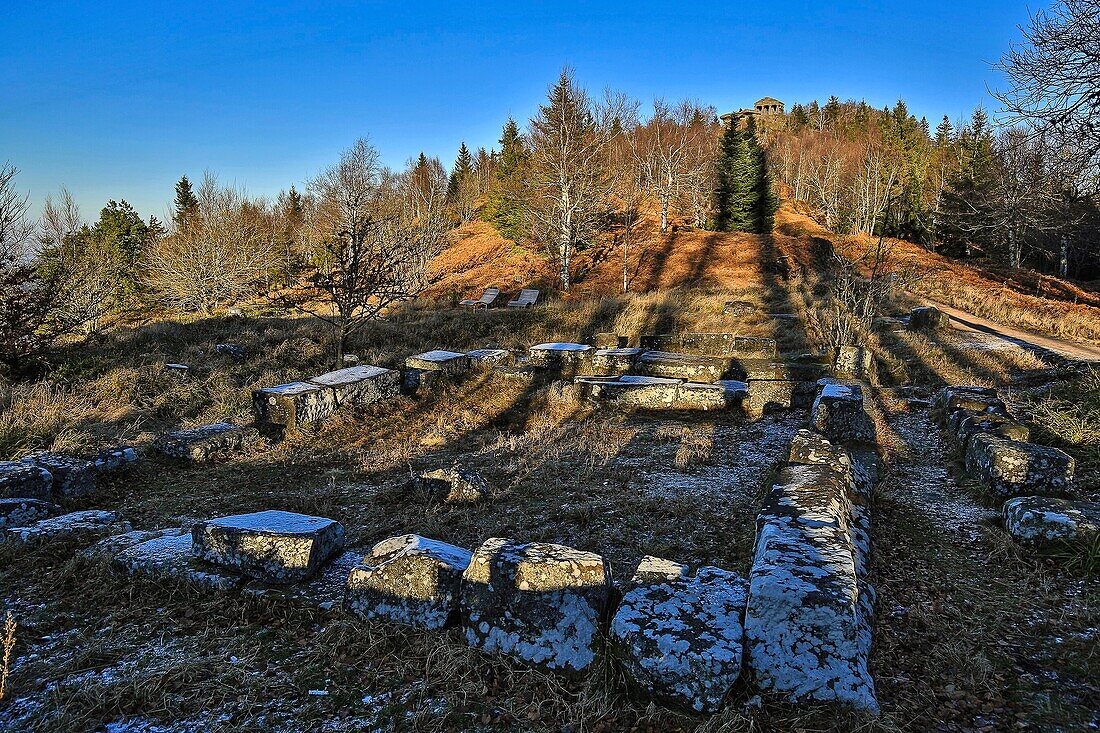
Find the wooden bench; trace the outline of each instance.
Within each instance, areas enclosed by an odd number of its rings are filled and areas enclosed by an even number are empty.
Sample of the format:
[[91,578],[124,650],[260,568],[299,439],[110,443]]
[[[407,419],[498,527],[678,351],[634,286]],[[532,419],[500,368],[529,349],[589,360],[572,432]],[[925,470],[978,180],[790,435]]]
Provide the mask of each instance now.
[[487,288],[479,299],[466,299],[459,302],[459,306],[475,308],[482,307],[487,308],[491,307],[495,300],[500,296],[501,292],[499,288]]
[[517,297],[507,303],[507,307],[512,308],[528,308],[535,304],[540,294],[540,290],[530,289],[523,289]]

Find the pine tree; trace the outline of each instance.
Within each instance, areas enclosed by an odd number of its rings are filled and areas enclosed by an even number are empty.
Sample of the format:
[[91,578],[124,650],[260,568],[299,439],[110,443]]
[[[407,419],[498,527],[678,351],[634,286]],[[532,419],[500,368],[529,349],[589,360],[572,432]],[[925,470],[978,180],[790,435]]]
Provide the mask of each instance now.
[[939,125],[937,126],[935,140],[937,146],[941,148],[945,148],[953,142],[953,127],[947,115],[944,115]]
[[462,142],[450,177],[448,182],[447,199],[452,202],[456,200],[462,185],[468,176],[472,175],[474,168],[473,157],[464,142]]
[[774,225],[774,214],[778,206],[764,152],[756,138],[755,124],[751,116],[746,125],[741,128],[733,117],[729,120],[721,138],[716,167],[715,211],[714,228],[719,231],[769,233]]
[[503,236],[517,241],[524,233],[524,221],[522,203],[523,178],[529,158],[529,152],[514,119],[509,118],[504,127],[499,141],[500,151],[496,156],[494,175],[489,191],[488,199],[481,216],[493,225]]
[[199,212],[199,203],[193,191],[191,183],[185,174],[177,183],[175,187],[175,195],[173,220],[177,228],[181,229],[185,228],[194,222]]

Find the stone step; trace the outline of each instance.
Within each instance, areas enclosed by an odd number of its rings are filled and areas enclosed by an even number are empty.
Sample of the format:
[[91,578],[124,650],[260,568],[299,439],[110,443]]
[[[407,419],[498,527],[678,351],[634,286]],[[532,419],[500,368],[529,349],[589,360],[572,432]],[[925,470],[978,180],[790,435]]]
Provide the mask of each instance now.
[[1024,496],[1008,500],[1003,506],[1002,515],[1006,529],[1013,538],[1022,543],[1050,547],[1061,550],[1076,548],[1081,553],[1089,552],[1100,539],[1100,502],[1078,501],[1041,496]]
[[41,520],[61,514],[63,511],[61,507],[50,502],[39,499],[23,498],[0,498],[0,529],[12,527],[24,527]]
[[261,438],[258,431],[252,427],[243,427],[228,423],[217,423],[209,425],[163,434],[154,441],[153,448],[168,457],[197,462],[204,462],[232,456],[258,444]]
[[750,359],[773,359],[777,353],[775,340],[770,338],[740,336],[729,333],[680,333],[678,334],[658,334],[642,335],[639,340],[640,346],[645,349],[679,352],[689,354]]
[[98,510],[86,510],[50,517],[22,527],[11,527],[0,530],[0,538],[3,542],[16,547],[34,547],[46,545],[89,545],[105,537],[131,531],[132,527],[114,512]]
[[279,431],[293,428],[301,424],[327,419],[341,407],[347,405],[365,405],[395,397],[399,394],[402,380],[401,372],[368,365],[361,365],[338,370],[299,381],[253,391],[253,412],[258,426],[270,431]]
[[977,478],[991,493],[1002,499],[1033,495],[1059,496],[1065,494],[1072,484],[1075,470],[1075,460],[1064,452],[1055,448],[998,437],[994,435],[978,433],[969,440],[965,458],[966,470]]

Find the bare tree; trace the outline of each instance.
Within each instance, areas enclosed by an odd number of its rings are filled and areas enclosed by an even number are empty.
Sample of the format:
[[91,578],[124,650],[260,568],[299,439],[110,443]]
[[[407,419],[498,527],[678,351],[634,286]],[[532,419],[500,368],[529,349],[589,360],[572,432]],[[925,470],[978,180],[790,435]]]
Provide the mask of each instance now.
[[[445,211],[446,176],[418,175],[417,166],[399,175],[381,167],[376,149],[362,138],[342,154],[339,163],[321,172],[309,185],[317,203],[316,224],[319,238],[318,267],[307,286],[280,296],[280,300],[314,316],[332,327],[335,368],[342,366],[348,339],[395,304],[414,297],[434,281],[428,266],[441,247],[450,224]],[[326,303],[323,313],[310,306],[319,296]]]
[[273,234],[261,213],[262,205],[250,203],[240,190],[219,186],[215,177],[207,172],[198,191],[198,213],[190,225],[180,229],[156,244],[150,252],[147,280],[167,304],[206,313],[217,307],[258,291],[276,263],[277,254]]
[[564,291],[570,290],[572,256],[578,246],[591,241],[598,232],[607,210],[611,184],[608,168],[608,155],[613,132],[614,111],[594,104],[577,84],[570,69],[565,69],[556,83],[549,89],[549,100],[530,123],[529,137],[532,148],[526,205],[526,212],[534,230],[556,249],[560,284]]
[[1013,45],[997,66],[1009,80],[1009,89],[995,94],[1011,119],[1055,140],[1080,173],[1095,180],[1100,167],[1100,0],[1058,0],[1050,9],[1032,14],[1028,27],[1022,28],[1023,42]]

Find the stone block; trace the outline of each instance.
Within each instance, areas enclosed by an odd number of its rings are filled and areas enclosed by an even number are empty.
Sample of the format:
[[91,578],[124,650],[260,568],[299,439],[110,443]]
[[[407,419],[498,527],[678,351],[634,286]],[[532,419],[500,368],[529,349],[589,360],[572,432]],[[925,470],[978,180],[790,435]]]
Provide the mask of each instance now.
[[260,441],[260,435],[255,428],[238,426],[228,423],[218,423],[160,435],[153,443],[154,449],[169,457],[198,462],[204,462],[228,457],[246,450]]
[[421,473],[413,482],[416,489],[426,494],[429,500],[450,503],[470,503],[479,501],[489,496],[489,488],[487,482],[479,475],[472,471],[456,467],[449,469],[439,469],[429,472]]
[[243,345],[232,343],[221,343],[215,345],[214,350],[217,354],[239,361],[243,361],[247,356],[247,350]]
[[501,538],[491,538],[475,551],[463,576],[461,588],[464,637],[471,646],[489,652],[502,652],[553,671],[577,673],[587,670],[594,663],[599,642],[601,621],[607,608],[611,589],[610,566],[601,556],[560,545],[544,543],[523,543]]
[[867,348],[849,345],[838,347],[834,353],[834,371],[837,377],[859,380],[874,383],[877,379],[877,372],[873,352]]
[[309,378],[308,382],[319,386],[328,392],[335,407],[366,405],[395,397],[399,394],[401,379],[400,371],[369,365],[359,365],[338,370]]
[[126,469],[140,460],[140,453],[134,447],[121,446],[102,451],[90,459],[96,473],[100,475],[108,475]]
[[58,505],[38,499],[22,498],[0,498],[0,529],[11,527],[23,527],[44,519],[61,514],[63,510]]
[[996,496],[1003,499],[1027,495],[1060,495],[1065,493],[1072,483],[1075,469],[1075,461],[1071,456],[1056,448],[1002,438],[992,435],[978,433],[969,440],[965,458],[966,470],[975,476]]
[[958,419],[958,427],[956,431],[957,443],[964,453],[969,441],[974,435],[983,433],[1013,440],[1025,442],[1029,440],[1030,432],[1027,426],[1004,416],[986,413],[971,413],[967,411],[959,411],[955,413]]
[[1006,529],[1015,540],[1028,544],[1060,546],[1078,544],[1088,547],[1100,540],[1100,502],[1077,501],[1041,496],[1025,496],[1010,499],[1003,505],[1002,514]]
[[748,359],[773,359],[777,353],[775,340],[770,338],[741,336],[728,333],[681,333],[679,334],[664,334],[642,335],[639,342],[641,348],[649,350],[672,351],[689,354]]
[[470,351],[466,354],[469,358],[474,368],[478,368],[485,369],[494,367],[498,365],[513,365],[515,358],[511,351],[504,349],[487,348]]
[[697,411],[720,410],[740,405],[746,393],[744,383],[726,379],[715,383],[697,383],[665,378],[626,375],[618,378],[579,378],[574,382],[581,389],[581,395],[595,402],[610,404],[629,410],[676,410]]
[[746,386],[747,390],[746,412],[751,415],[758,416],[768,413],[782,410],[808,408],[812,403],[817,392],[814,382],[775,379],[749,379]]
[[781,471],[757,519],[758,534],[750,578],[745,623],[747,664],[761,690],[778,694],[793,702],[810,701],[833,703],[873,712],[879,710],[868,665],[874,592],[864,579],[867,547],[862,532],[867,523],[864,510],[851,501],[847,483],[841,474],[826,465],[790,465]]
[[568,372],[572,372],[579,368],[594,350],[592,346],[577,343],[561,342],[549,342],[529,347],[529,364],[537,368],[546,369],[559,369]]
[[681,379],[696,382],[715,382],[725,377],[730,365],[728,360],[723,358],[651,350],[643,353],[638,357],[635,372],[639,375],[675,379]]
[[811,409],[811,426],[817,431],[833,442],[846,443],[874,443],[876,438],[875,426],[864,408],[861,388],[855,385],[826,384],[822,388]]
[[52,496],[53,477],[51,473],[45,468],[16,461],[0,461],[0,498],[23,498],[49,500]]
[[611,622],[609,634],[612,647],[631,681],[662,703],[700,713],[715,713],[741,674],[744,635],[742,624],[747,595],[747,582],[734,573],[712,567],[701,567],[695,577],[685,577],[683,567],[671,562],[663,575],[655,566],[655,559],[646,557],[623,597]]
[[32,453],[20,460],[23,463],[49,471],[52,477],[52,490],[55,497],[74,498],[86,496],[95,492],[97,487],[96,480],[98,473],[92,461],[64,454],[47,452]]
[[189,584],[205,590],[224,591],[239,587],[243,579],[235,573],[197,559],[193,556],[191,535],[184,528],[163,531],[120,550],[111,561],[113,567],[130,576],[143,576],[153,579],[168,579]]
[[629,373],[634,367],[642,352],[641,348],[600,348],[591,353],[590,357],[579,366],[578,374],[589,375],[624,375]]
[[457,621],[462,576],[471,561],[472,553],[465,549],[412,534],[387,539],[377,544],[361,562],[352,569],[347,579],[345,609],[367,620],[385,620],[426,629],[441,629]]
[[341,611],[349,573],[363,558],[363,550],[345,550],[323,564],[316,574],[299,583],[273,586],[256,580],[247,580],[241,589],[244,594],[270,605],[282,608],[293,607],[325,612]]
[[742,381],[761,380],[780,380],[800,382],[815,382],[830,371],[829,365],[814,361],[782,361],[762,359],[745,359],[736,361],[729,366],[729,373]]
[[932,408],[944,413],[950,412],[956,406],[951,403],[957,400],[961,400],[974,396],[994,398],[998,396],[996,388],[967,385],[951,385],[943,388],[933,397]]
[[257,424],[273,429],[290,429],[302,424],[326,419],[344,405],[364,405],[398,396],[401,386],[401,375],[398,371],[367,365],[361,365],[334,371],[305,380],[253,391],[253,410]]
[[426,371],[441,372],[450,376],[456,376],[469,371],[472,366],[470,357],[464,353],[441,350],[434,350],[407,357],[405,361],[406,368]]
[[193,553],[196,557],[268,583],[283,584],[299,582],[314,574],[326,560],[343,547],[344,529],[340,523],[326,518],[275,510],[269,510],[248,514],[222,517],[197,523],[192,530]]
[[950,328],[950,318],[947,314],[932,306],[913,308],[909,314],[908,329],[916,331],[934,331]]
[[33,547],[52,544],[69,545],[89,545],[100,539],[112,535],[131,531],[132,527],[114,512],[98,510],[87,510],[50,517],[23,527],[10,527],[0,531],[3,542],[20,547]]

